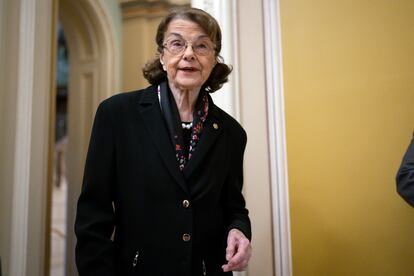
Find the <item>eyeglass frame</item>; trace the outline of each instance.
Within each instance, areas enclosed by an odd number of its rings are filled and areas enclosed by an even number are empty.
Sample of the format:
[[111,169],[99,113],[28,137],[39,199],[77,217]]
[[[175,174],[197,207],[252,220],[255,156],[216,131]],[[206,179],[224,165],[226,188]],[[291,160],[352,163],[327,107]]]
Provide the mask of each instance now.
[[205,56],[212,52],[216,52],[217,50],[216,46],[215,45],[210,39],[209,43],[210,41],[213,46],[210,48],[211,44],[210,46],[208,42],[207,45],[209,48],[207,53],[203,54],[198,53],[195,49],[193,44],[199,40],[202,40],[204,37],[209,38],[207,35],[204,35],[197,38],[191,41],[188,41],[183,38],[180,34],[174,34],[176,33],[172,34],[177,37],[176,39],[184,42],[183,49],[176,53],[175,53],[168,48],[170,47],[167,47],[168,42],[170,42],[170,40],[167,40],[163,45],[162,43],[162,48],[167,50],[167,51],[173,55],[177,55],[181,54],[185,52],[189,45],[191,45],[192,50],[196,55]]

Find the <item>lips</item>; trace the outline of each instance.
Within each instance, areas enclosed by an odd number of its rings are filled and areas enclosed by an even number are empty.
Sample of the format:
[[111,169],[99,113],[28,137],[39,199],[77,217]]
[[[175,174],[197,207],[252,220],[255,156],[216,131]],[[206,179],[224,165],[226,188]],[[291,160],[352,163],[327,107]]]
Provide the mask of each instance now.
[[199,70],[195,67],[182,67],[178,69],[185,72],[194,72]]

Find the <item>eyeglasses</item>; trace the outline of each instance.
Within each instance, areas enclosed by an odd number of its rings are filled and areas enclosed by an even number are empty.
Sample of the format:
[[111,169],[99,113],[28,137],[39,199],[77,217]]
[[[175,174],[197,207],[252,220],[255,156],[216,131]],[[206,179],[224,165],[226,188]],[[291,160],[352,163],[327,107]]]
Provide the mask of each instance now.
[[184,40],[180,38],[176,38],[169,40],[163,44],[163,48],[167,49],[171,54],[176,55],[183,53],[187,48],[190,44],[195,54],[202,56],[210,54],[211,52],[215,50],[215,49],[211,42],[210,42],[206,39],[198,39],[192,42],[189,42]]

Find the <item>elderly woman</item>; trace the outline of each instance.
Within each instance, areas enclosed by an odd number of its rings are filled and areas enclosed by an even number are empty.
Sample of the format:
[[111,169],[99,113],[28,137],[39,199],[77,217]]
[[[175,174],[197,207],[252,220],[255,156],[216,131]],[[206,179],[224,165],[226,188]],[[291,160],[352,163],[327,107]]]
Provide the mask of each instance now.
[[93,127],[86,163],[82,191],[78,201],[75,231],[77,236],[76,261],[80,275],[117,275],[174,276],[232,275],[232,271],[245,270],[251,255],[251,233],[250,222],[242,193],[243,175],[243,158],[246,141],[246,133],[236,121],[214,104],[209,94],[217,90],[226,82],[231,70],[220,58],[221,32],[216,20],[204,11],[192,8],[179,8],[171,11],[160,23],[156,36],[158,51],[157,58],[145,66],[144,75],[152,85],[144,90],[116,95],[102,102],[97,111]]

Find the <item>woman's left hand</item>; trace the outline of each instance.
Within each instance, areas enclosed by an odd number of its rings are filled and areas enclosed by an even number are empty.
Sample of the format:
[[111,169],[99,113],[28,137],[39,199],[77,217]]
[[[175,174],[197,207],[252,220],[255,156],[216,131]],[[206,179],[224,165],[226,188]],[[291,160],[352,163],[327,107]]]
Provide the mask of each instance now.
[[240,230],[236,229],[231,229],[228,235],[227,242],[226,255],[226,259],[228,263],[222,266],[223,272],[234,271],[242,271],[246,269],[250,258],[252,254],[252,248],[250,242]]

